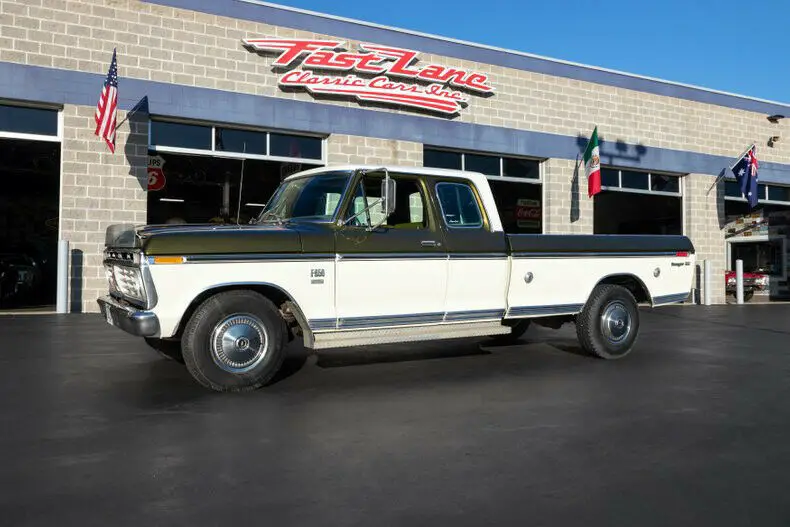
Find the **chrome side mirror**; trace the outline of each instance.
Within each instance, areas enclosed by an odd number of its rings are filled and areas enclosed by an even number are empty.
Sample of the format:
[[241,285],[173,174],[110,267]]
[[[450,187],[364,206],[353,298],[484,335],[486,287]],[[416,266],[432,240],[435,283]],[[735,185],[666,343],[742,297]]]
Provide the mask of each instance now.
[[396,181],[390,178],[388,173],[385,169],[385,177],[381,185],[381,194],[382,198],[381,205],[381,211],[385,217],[389,217],[394,212],[396,204]]

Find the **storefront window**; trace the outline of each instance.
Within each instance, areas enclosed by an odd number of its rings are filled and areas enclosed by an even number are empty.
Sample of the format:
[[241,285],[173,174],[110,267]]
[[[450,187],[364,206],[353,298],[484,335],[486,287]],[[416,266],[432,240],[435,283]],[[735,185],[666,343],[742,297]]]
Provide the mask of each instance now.
[[270,156],[284,157],[310,159],[314,159],[318,160],[322,159],[322,142],[319,138],[272,133],[270,136]]
[[489,156],[474,154],[465,154],[465,170],[470,171],[479,172],[486,175],[499,176],[501,171],[500,161],[500,157]]
[[542,233],[542,206],[541,185],[527,184],[509,181],[498,181],[492,178],[488,180],[493,193],[504,231],[508,233],[537,234]]
[[22,134],[40,135],[47,136],[58,136],[58,110],[14,106],[6,105],[0,105],[0,131]]
[[428,167],[459,170],[462,170],[462,154],[458,152],[430,149],[426,148],[424,151],[424,158],[423,162],[424,166]]
[[601,170],[601,182],[603,187],[608,187],[615,188],[619,187],[619,171],[615,170],[603,168]]
[[208,125],[152,120],[150,126],[151,148],[159,152],[174,148],[205,152],[226,152],[240,155],[244,157],[273,157],[312,160],[319,163],[323,158],[323,141],[321,137],[250,130],[225,126],[219,127]]
[[650,188],[650,176],[648,173],[623,170],[621,172],[621,186],[626,189],[649,190]]
[[222,151],[251,154],[263,155],[267,155],[267,133],[236,129],[216,128],[215,133],[215,150]]
[[538,180],[540,179],[539,164],[537,161],[519,158],[503,158],[503,177],[524,178]]
[[152,121],[150,126],[151,144],[155,146],[162,146],[206,150],[211,150],[211,127],[207,126],[161,121]]
[[151,124],[151,144],[149,154],[148,223],[246,223],[258,216],[282,180],[294,173],[322,165],[324,141],[320,138],[229,127],[153,120]]
[[658,174],[651,174],[651,190],[656,191],[663,192],[680,193],[680,182],[678,177],[676,177]]
[[532,159],[470,152],[453,151],[424,147],[423,165],[427,167],[453,169],[479,172],[488,176],[528,179],[540,182],[540,161]]

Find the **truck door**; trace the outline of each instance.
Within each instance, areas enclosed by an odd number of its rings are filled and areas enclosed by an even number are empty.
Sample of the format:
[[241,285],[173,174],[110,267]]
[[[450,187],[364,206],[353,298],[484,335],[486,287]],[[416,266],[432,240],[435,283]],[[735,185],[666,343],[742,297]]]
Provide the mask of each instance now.
[[504,232],[492,232],[478,189],[474,188],[467,180],[454,180],[436,181],[433,187],[433,197],[436,201],[445,236],[448,255],[449,269],[445,307],[447,321],[501,319],[505,312],[509,265]]
[[[336,231],[335,239],[337,256],[336,304],[339,329],[409,325],[440,322],[443,318],[448,269],[447,256],[441,230],[429,212],[425,182],[420,177],[406,174],[389,174],[396,183],[396,206],[394,212],[385,220],[380,205],[375,205],[381,198],[381,183],[384,177],[383,171],[365,174],[357,181],[351,199],[342,216],[347,223]],[[382,226],[370,229],[383,222]]]

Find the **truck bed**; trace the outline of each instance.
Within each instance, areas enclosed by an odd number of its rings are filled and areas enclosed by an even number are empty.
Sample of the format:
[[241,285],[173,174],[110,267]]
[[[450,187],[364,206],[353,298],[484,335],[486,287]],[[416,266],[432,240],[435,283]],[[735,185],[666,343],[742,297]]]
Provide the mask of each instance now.
[[595,235],[506,234],[509,253],[514,255],[553,256],[571,255],[582,256],[609,255],[613,256],[642,254],[649,255],[668,255],[682,253],[690,254],[694,253],[694,247],[688,237],[673,235]]

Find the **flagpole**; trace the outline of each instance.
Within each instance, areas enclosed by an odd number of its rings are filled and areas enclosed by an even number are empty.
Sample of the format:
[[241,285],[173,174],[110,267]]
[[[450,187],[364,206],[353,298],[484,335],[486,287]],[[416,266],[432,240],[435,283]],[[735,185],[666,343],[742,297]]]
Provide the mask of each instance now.
[[[751,145],[738,156],[733,164],[728,167],[731,172],[734,166],[740,162],[743,158],[751,149],[756,148],[756,143],[752,143]],[[726,176],[726,172],[724,169],[722,172],[711,185],[706,193],[707,194]]]
[[736,162],[729,167],[731,171],[733,167],[744,157],[747,152],[754,148],[756,148],[756,143],[752,143],[751,145],[738,156]]

